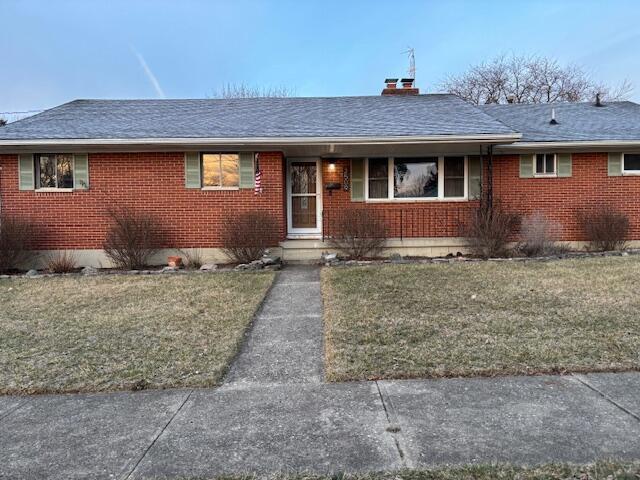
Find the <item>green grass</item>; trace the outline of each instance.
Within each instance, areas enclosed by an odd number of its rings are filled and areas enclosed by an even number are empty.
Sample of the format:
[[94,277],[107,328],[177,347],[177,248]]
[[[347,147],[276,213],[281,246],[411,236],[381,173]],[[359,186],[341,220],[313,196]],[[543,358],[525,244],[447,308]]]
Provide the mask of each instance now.
[[218,384],[242,342],[243,335],[274,277],[271,273],[223,273],[213,274],[134,276],[61,277],[0,280],[0,393],[24,393],[104,391],[137,388],[204,387]]
[[[531,467],[520,467],[509,465],[488,465],[445,467],[428,470],[405,470],[394,472],[384,472],[364,474],[339,474],[330,476],[294,474],[290,475],[282,474],[266,477],[272,480],[497,480],[640,480],[640,463],[626,463],[607,461],[602,461],[594,464],[583,465],[553,464]],[[245,476],[228,476],[218,477],[218,480],[254,480],[265,476],[243,475]]]
[[640,298],[638,294],[640,275],[640,256],[577,259],[547,262],[490,262],[413,265],[383,265],[353,268],[332,268],[323,270],[323,290],[325,311],[326,378],[335,381],[384,378],[401,378],[635,370],[640,367]]

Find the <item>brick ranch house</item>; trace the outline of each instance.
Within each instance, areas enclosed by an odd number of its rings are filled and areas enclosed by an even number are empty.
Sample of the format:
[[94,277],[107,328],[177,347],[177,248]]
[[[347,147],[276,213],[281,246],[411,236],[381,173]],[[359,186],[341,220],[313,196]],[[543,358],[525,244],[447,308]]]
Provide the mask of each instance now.
[[[479,198],[491,175],[494,195],[507,210],[523,214],[540,212],[563,227],[560,239],[578,246],[585,240],[577,219],[579,209],[596,209],[608,204],[628,214],[631,222],[630,240],[640,240],[640,105],[629,102],[540,105],[493,105],[477,107],[449,94],[420,94],[409,79],[401,86],[390,80],[380,96],[309,98],[277,98],[177,100],[77,100],[0,128],[0,207],[2,215],[27,217],[38,226],[32,247],[41,251],[73,250],[80,265],[109,265],[101,246],[109,227],[108,206],[122,205],[156,215],[163,223],[161,263],[172,249],[199,248],[209,259],[222,260],[220,227],[225,215],[251,210],[267,210],[280,224],[280,250],[285,260],[318,259],[326,244],[333,220],[350,205],[373,210],[383,217],[391,233],[386,252],[416,255],[438,255],[465,250],[459,227],[479,205]],[[256,194],[254,187],[256,167],[261,173],[262,192]]]

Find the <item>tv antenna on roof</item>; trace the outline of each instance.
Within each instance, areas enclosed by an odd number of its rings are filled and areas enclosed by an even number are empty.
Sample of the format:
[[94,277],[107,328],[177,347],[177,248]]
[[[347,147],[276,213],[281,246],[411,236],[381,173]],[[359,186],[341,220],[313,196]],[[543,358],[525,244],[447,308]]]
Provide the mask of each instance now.
[[409,64],[408,74],[410,78],[415,79],[415,74],[416,70],[415,65],[415,52],[414,48],[410,47],[408,47],[406,51],[402,52],[404,54],[408,54]]

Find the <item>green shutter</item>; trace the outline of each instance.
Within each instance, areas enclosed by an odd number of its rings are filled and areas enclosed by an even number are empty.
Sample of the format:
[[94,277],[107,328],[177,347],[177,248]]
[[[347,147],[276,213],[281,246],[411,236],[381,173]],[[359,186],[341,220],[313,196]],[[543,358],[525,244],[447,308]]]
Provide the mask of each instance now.
[[569,153],[561,153],[557,155],[557,177],[572,177],[572,155]]
[[481,197],[482,177],[482,163],[481,158],[476,156],[477,157],[468,157],[468,199],[478,199]]
[[351,201],[364,201],[364,159],[351,159]]
[[73,173],[74,181],[74,189],[85,190],[89,188],[89,181],[88,158],[88,154],[74,154],[74,169]]
[[20,154],[19,159],[19,190],[32,190],[35,188],[34,183],[34,158],[33,154]]
[[241,152],[239,155],[239,178],[240,176],[239,185],[240,188],[254,188],[255,184],[255,177],[254,156],[254,152]]
[[534,165],[534,158],[533,154],[524,154],[520,156],[520,178],[532,178],[534,175],[533,171]]
[[186,152],[185,155],[185,188],[201,188],[201,175],[200,168],[201,170],[200,156],[200,152]]
[[608,158],[608,176],[622,176],[622,153],[609,153]]

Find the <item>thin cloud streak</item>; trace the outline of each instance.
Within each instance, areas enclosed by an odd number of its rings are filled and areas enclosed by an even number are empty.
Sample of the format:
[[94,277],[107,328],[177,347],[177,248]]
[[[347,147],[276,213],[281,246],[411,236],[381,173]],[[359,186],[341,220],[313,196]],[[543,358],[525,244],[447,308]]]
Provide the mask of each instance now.
[[159,82],[142,55],[132,46],[131,47],[132,53],[136,56],[140,64],[148,79],[157,93],[158,97],[163,99],[167,97],[166,96]]

